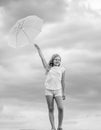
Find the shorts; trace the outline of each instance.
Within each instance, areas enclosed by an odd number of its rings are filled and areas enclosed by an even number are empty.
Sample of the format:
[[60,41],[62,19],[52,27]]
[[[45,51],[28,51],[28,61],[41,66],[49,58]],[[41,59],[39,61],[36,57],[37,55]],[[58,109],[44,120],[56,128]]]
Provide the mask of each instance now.
[[45,89],[45,95],[48,96],[49,95],[54,97],[58,96],[62,96],[62,89],[53,90],[47,89]]

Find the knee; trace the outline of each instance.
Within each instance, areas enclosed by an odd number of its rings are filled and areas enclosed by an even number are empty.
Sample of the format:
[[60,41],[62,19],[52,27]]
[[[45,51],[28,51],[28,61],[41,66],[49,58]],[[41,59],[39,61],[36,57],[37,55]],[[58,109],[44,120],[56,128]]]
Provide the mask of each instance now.
[[49,107],[49,112],[53,112],[54,110],[54,108],[53,107]]
[[63,107],[58,107],[58,111],[61,112],[63,112]]

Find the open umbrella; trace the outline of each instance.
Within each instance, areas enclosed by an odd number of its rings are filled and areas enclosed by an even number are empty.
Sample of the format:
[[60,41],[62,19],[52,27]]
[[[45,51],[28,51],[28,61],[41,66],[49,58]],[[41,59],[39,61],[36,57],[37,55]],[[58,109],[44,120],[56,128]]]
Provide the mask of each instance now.
[[33,15],[32,16],[28,16],[24,18],[17,21],[16,23],[11,29],[9,33],[9,39],[8,44],[12,47],[16,48],[17,47],[22,47],[30,43],[33,43],[34,40],[41,31],[43,23],[43,20],[37,16]]

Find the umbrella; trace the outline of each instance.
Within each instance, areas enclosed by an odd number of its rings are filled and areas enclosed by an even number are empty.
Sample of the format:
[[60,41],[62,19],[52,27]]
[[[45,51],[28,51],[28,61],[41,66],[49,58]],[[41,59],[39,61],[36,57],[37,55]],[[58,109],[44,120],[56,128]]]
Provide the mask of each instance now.
[[38,35],[41,31],[43,23],[43,20],[37,16],[33,15],[32,16],[28,16],[24,18],[17,21],[16,23],[11,29],[9,33],[9,39],[8,44],[12,47],[16,48],[17,47],[22,47],[30,43],[34,43],[33,42]]

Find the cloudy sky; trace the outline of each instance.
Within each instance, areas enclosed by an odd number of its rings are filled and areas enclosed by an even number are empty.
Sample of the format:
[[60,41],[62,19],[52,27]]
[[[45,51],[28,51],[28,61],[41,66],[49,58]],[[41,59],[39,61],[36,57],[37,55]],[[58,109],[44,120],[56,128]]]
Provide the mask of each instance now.
[[[7,38],[10,30],[17,20],[21,19],[30,15],[36,15],[44,20],[44,24],[41,32],[35,40],[35,42],[40,46],[47,61],[48,62],[52,54],[57,53],[61,55],[62,59],[62,63],[66,69],[66,92],[67,98],[64,102],[64,108],[65,112],[64,119],[64,125],[63,123],[64,130],[101,130],[100,120],[101,121],[101,80],[100,81],[101,75],[101,14],[101,4],[100,0],[0,0],[0,103],[0,129],[5,130],[17,130],[22,129],[45,130],[50,129],[50,124],[48,118],[48,111],[46,101],[44,94],[44,88],[45,72],[43,68],[42,64],[37,52],[33,46],[29,44],[22,48],[13,48],[9,46]],[[57,108],[56,110],[55,116],[57,116]]]

